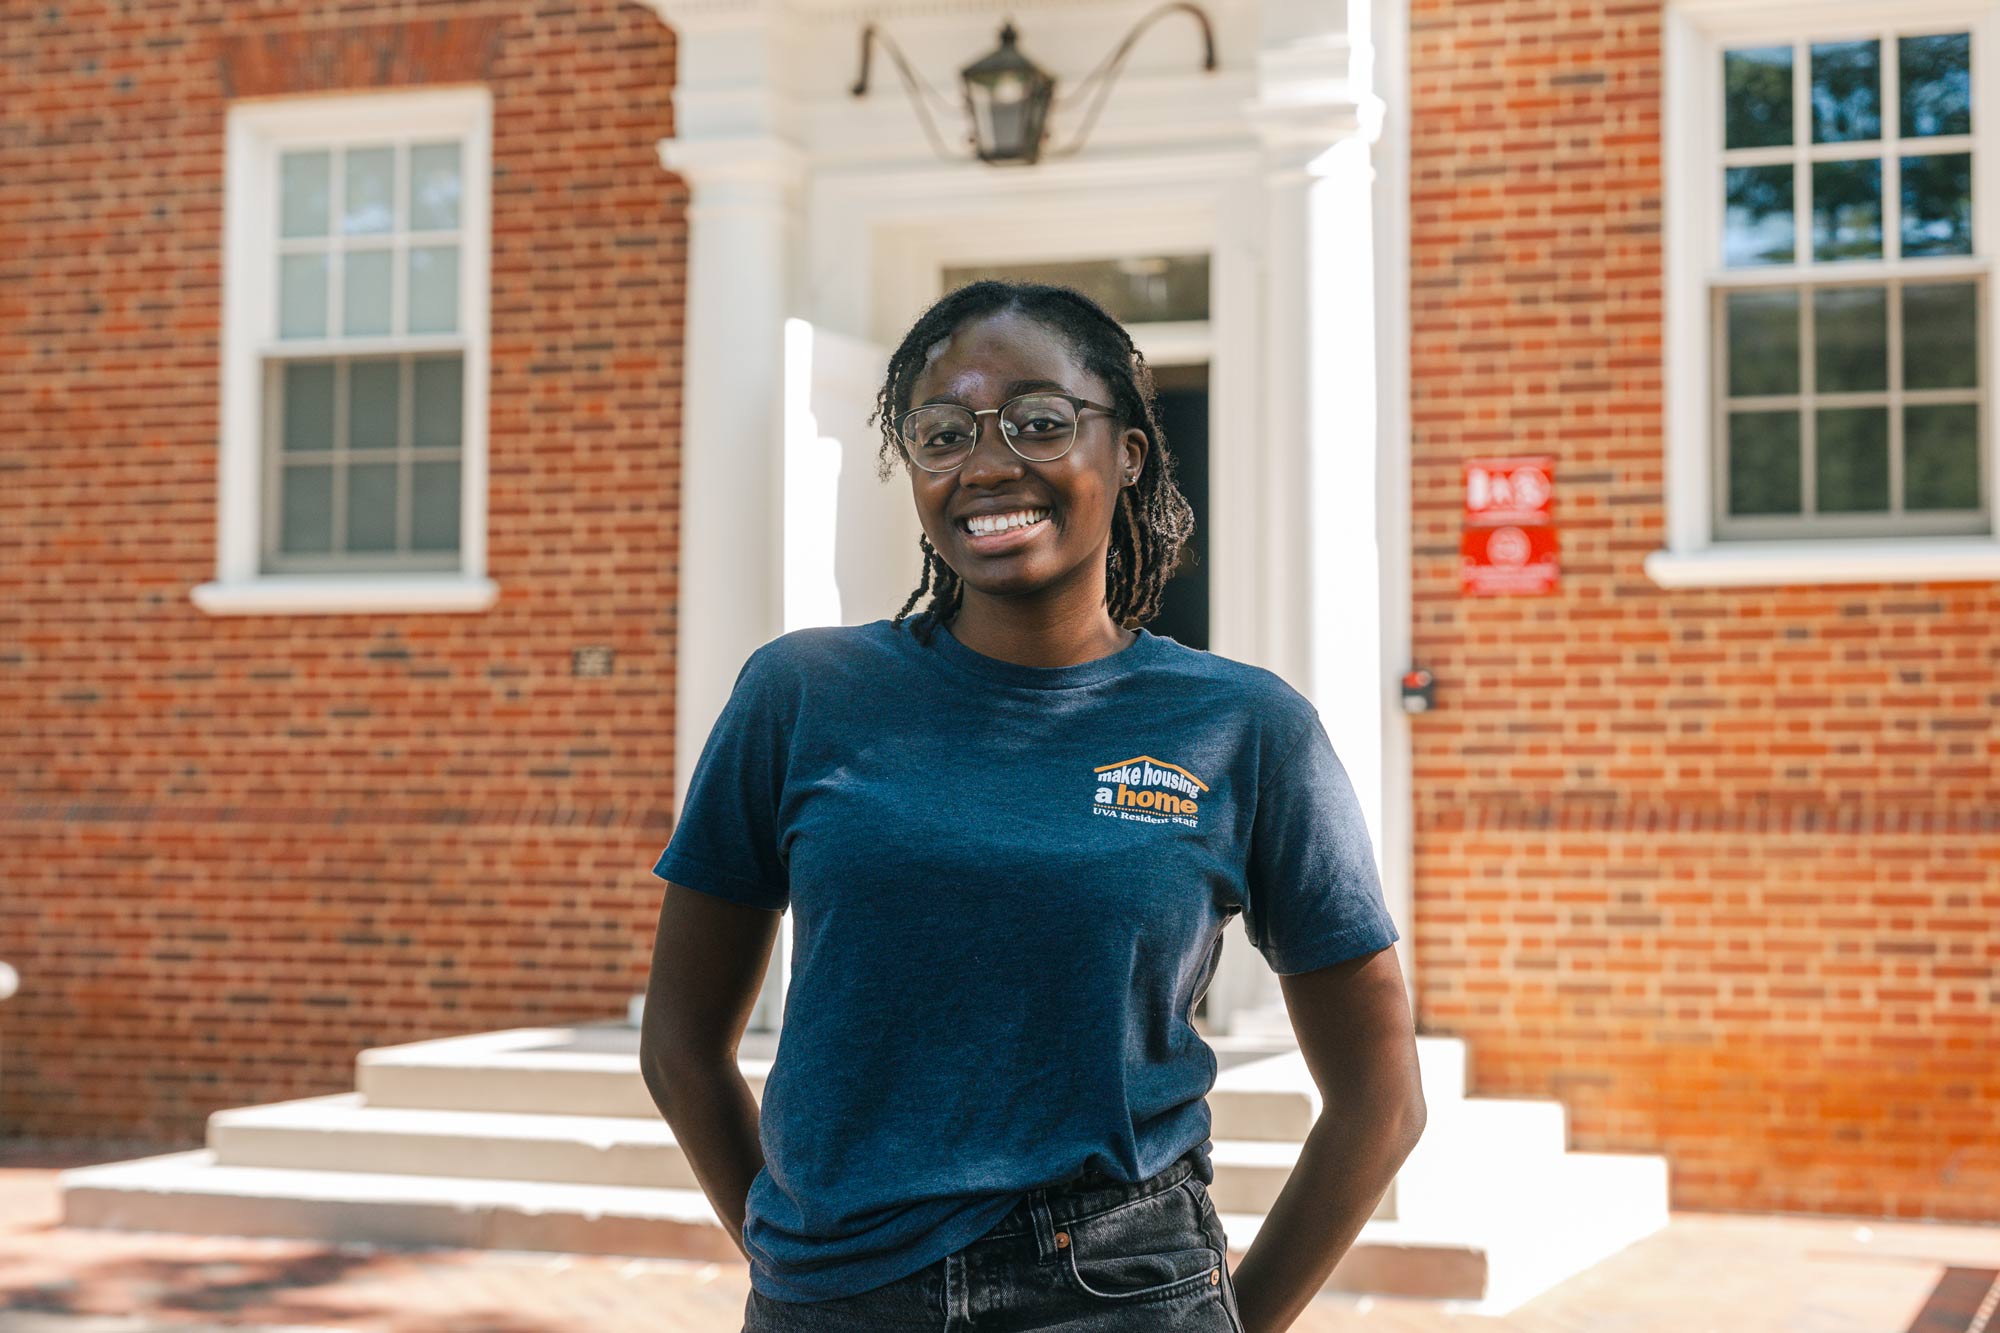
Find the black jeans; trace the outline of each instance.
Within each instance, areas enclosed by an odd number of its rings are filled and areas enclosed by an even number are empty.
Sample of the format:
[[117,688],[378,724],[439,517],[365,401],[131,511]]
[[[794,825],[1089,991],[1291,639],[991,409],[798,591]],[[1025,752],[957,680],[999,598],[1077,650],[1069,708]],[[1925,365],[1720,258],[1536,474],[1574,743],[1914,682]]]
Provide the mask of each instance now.
[[1189,1153],[1146,1181],[1130,1184],[1093,1175],[1032,1191],[986,1235],[909,1276],[857,1295],[810,1303],[778,1301],[751,1289],[743,1333],[869,1333],[885,1329],[927,1329],[947,1333],[1005,1333],[1009,1330],[1063,1329],[1086,1333],[1150,1333],[1157,1330],[1244,1333],[1225,1256],[1228,1239]]

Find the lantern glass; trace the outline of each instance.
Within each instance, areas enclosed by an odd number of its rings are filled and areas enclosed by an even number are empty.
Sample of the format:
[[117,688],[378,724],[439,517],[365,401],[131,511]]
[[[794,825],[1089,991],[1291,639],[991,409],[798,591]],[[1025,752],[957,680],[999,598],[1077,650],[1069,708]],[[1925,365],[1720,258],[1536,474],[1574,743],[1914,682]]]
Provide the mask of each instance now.
[[975,146],[983,161],[1033,163],[1038,156],[1056,81],[1019,52],[1013,25],[1003,26],[1000,48],[961,70],[967,109],[974,127]]

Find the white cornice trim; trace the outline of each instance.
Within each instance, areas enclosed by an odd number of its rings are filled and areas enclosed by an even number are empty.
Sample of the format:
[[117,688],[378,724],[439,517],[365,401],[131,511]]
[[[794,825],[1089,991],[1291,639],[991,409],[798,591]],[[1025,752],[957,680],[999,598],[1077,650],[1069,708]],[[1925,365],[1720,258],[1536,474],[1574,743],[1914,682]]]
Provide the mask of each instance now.
[[1924,0],[1920,6],[1909,0],[1666,0],[1665,9],[1672,15],[1682,17],[1710,36],[1729,36],[1791,32],[1804,23],[1885,26],[1919,20],[1924,23],[1947,23],[1976,19],[1993,11],[2000,0]]
[[864,167],[848,171],[827,170],[815,173],[813,188],[830,200],[924,203],[926,216],[953,213],[968,205],[984,208],[993,174],[1007,172],[1018,193],[1048,197],[1053,206],[1071,207],[1079,198],[1122,190],[1160,189],[1191,182],[1207,183],[1239,177],[1254,168],[1257,160],[1254,147],[1235,150],[1132,152],[1105,157],[1046,160],[1029,169],[943,162],[928,158],[890,167]]
[[726,26],[794,17],[863,21],[935,16],[984,15],[1002,18],[1009,14],[1032,11],[1070,12],[1078,9],[1133,7],[1132,0],[643,0],[675,29]]
[[806,152],[790,141],[769,135],[729,135],[704,138],[662,138],[655,144],[662,166],[698,185],[732,184],[795,189],[803,184],[809,161]]
[[1380,135],[1385,109],[1382,99],[1368,94],[1360,98],[1291,103],[1247,102],[1241,112],[1267,150],[1280,150],[1291,156],[1310,157],[1345,140],[1358,137],[1373,143]]

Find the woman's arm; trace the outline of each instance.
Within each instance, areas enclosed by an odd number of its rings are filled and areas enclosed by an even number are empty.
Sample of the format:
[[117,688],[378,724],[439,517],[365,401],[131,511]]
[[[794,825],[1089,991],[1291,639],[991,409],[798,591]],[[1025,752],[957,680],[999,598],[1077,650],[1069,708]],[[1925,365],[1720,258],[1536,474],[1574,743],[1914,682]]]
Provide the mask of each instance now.
[[1281,976],[1280,983],[1303,1054],[1324,1103],[1289,1179],[1269,1211],[1250,1248],[1232,1274],[1246,1333],[1279,1333],[1292,1325],[1354,1242],[1422,1133],[1426,1118],[1413,1023],[1394,946],[1366,956],[1309,972]]
[[681,1147],[698,1183],[740,1252],[748,1189],[764,1162],[758,1134],[758,1104],[737,1063],[737,1050],[765,974],[782,913],[729,901],[669,882],[662,903],[641,1023],[640,1066],[650,1093]]

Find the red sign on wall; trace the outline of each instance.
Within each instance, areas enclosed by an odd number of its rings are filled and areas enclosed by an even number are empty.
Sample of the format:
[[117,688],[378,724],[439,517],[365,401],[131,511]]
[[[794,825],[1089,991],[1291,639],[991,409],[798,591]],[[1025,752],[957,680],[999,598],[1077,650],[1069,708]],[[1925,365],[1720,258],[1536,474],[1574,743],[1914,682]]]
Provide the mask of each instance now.
[[1461,593],[1476,595],[1515,595],[1548,593],[1556,588],[1559,569],[1556,532],[1552,518],[1554,457],[1536,456],[1470,459],[1465,464],[1464,515],[1461,545]]
[[1462,534],[1461,557],[1461,591],[1467,594],[1536,594],[1554,591],[1558,573],[1556,539],[1554,526],[1505,526],[1488,528],[1466,528]]

